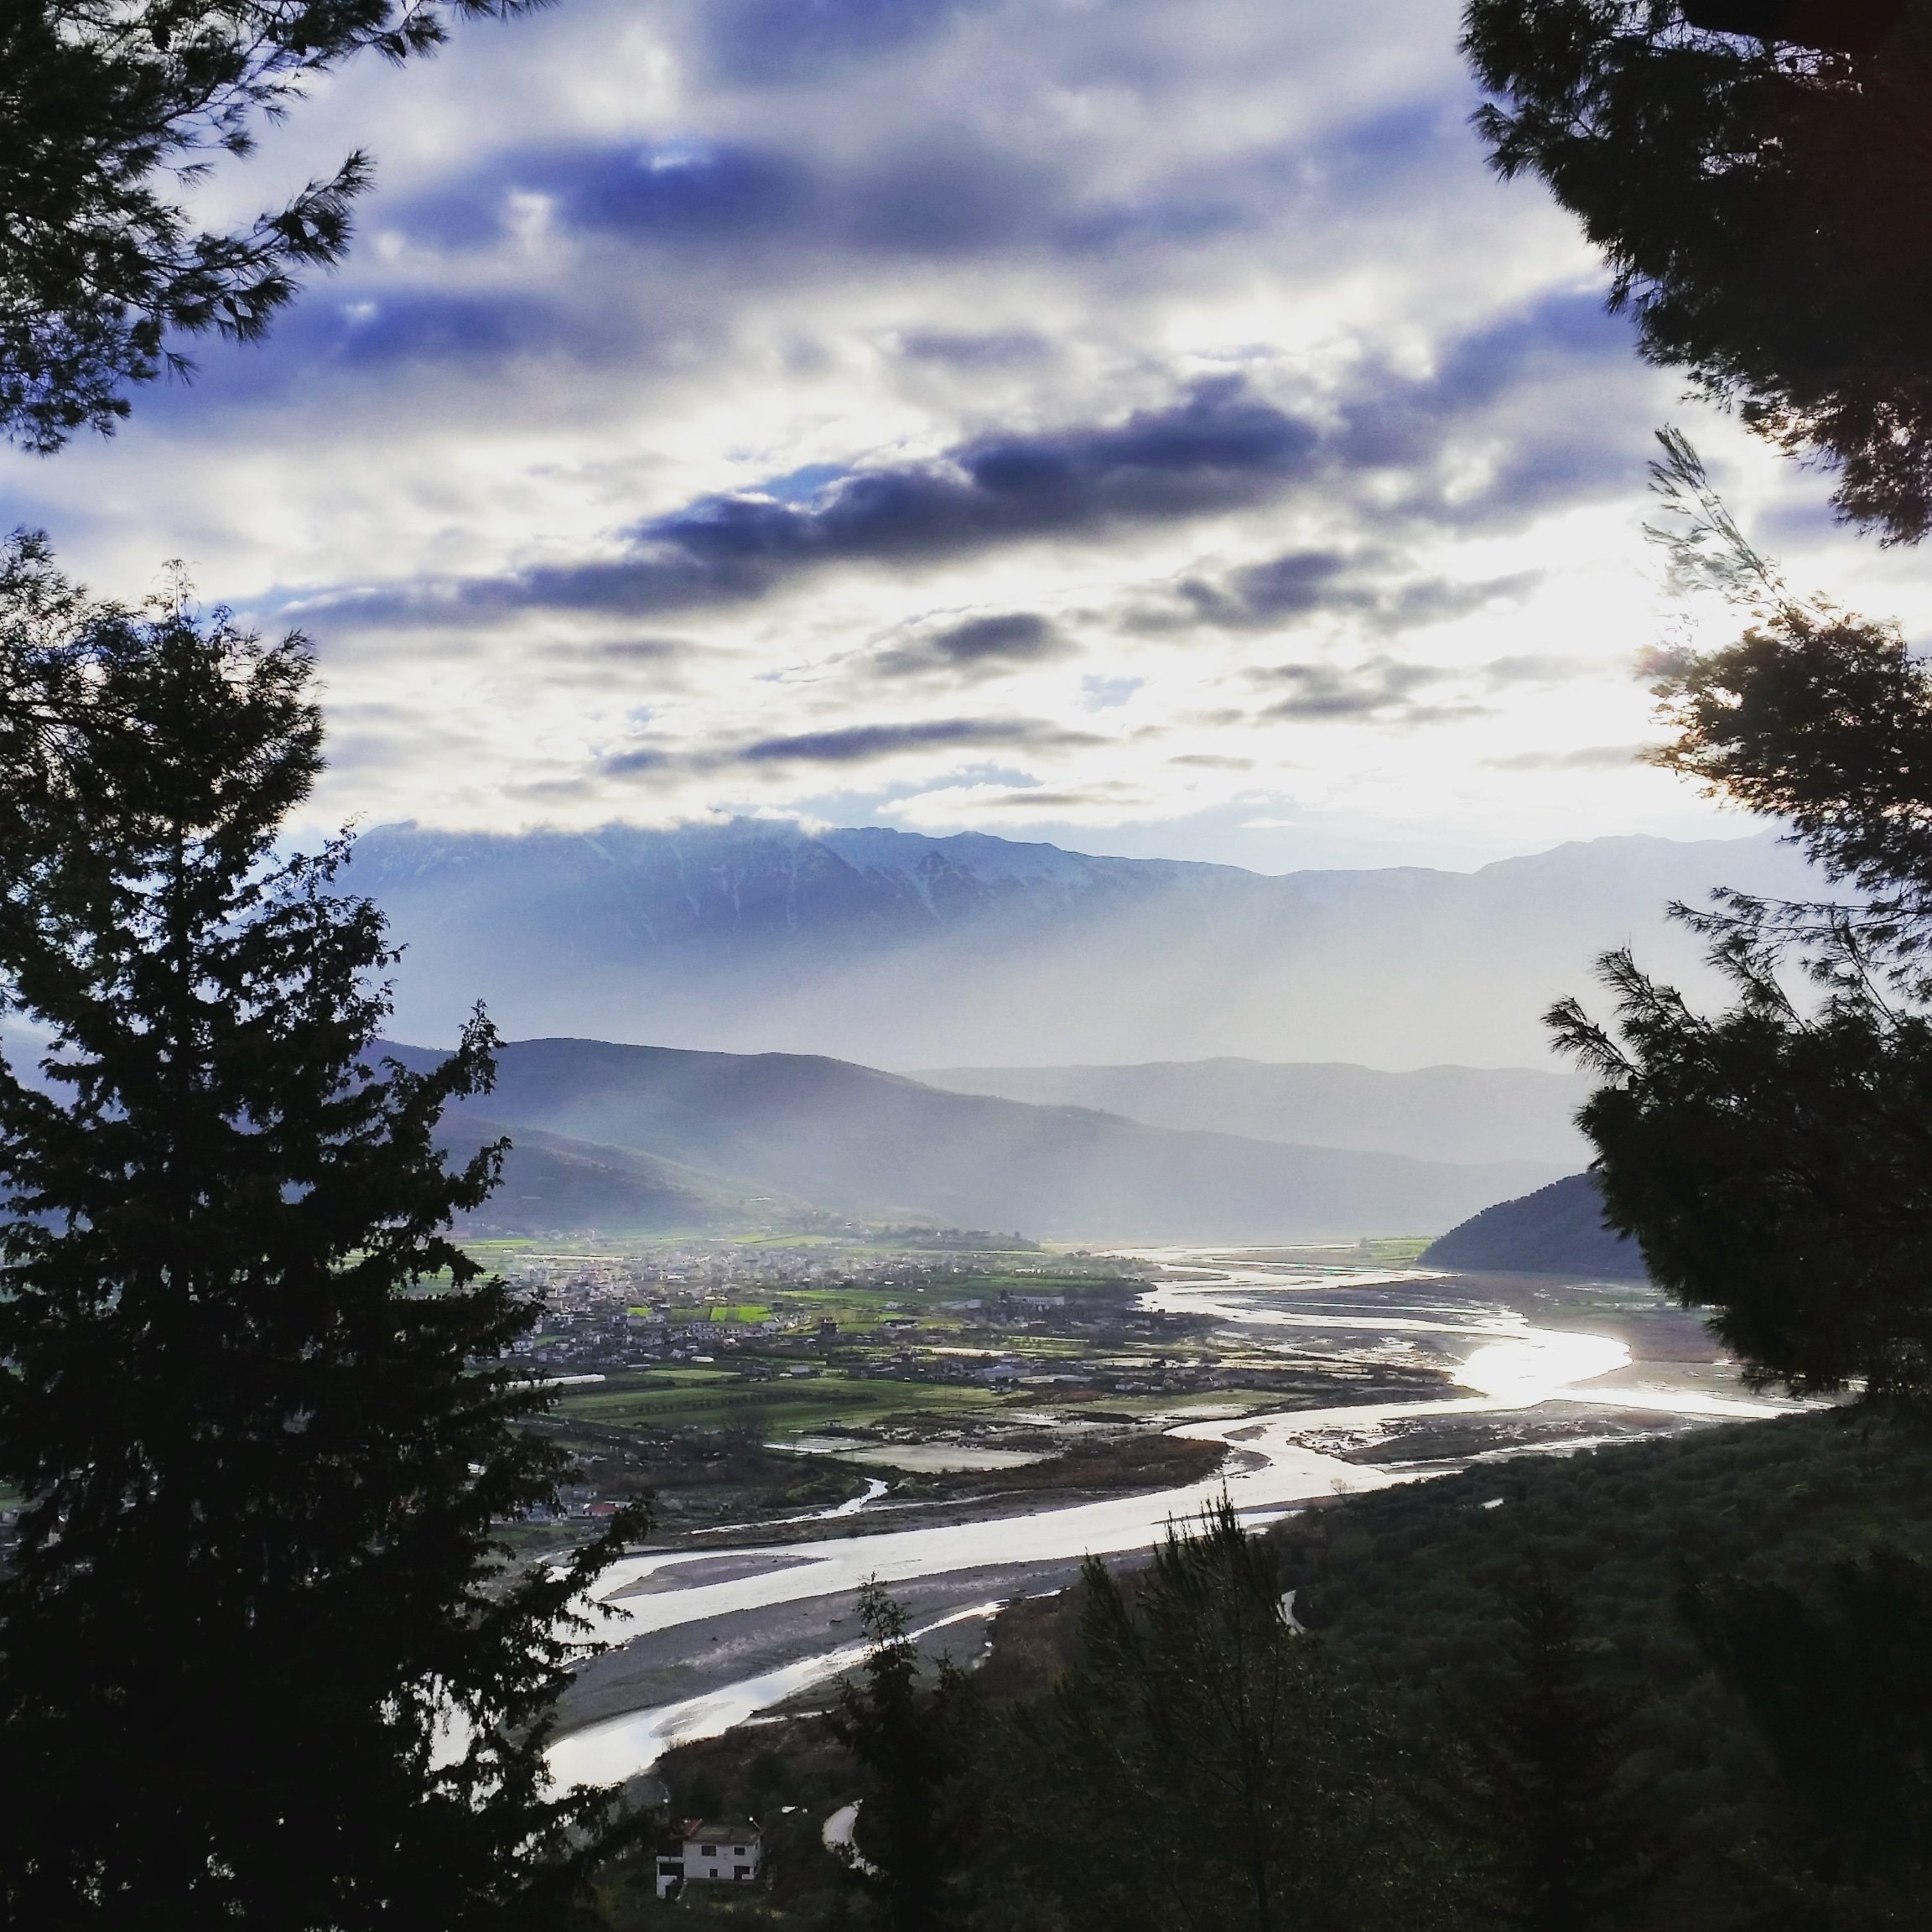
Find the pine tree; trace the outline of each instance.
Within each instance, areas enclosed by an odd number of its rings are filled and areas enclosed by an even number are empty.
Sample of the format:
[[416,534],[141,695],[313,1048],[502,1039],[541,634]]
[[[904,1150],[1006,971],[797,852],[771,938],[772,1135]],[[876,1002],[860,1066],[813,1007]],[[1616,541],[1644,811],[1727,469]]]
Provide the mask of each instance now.
[[185,187],[207,171],[211,158],[245,158],[262,122],[281,118],[316,77],[364,49],[397,63],[436,48],[455,18],[517,13],[543,0],[12,0],[0,13],[0,435],[43,453],[57,449],[82,427],[108,432],[129,413],[128,387],[192,369],[181,342],[209,331],[236,342],[258,339],[294,293],[299,271],[337,262],[349,244],[351,206],[372,179],[369,158],[358,152],[273,210],[227,231],[197,229]]
[[1782,1803],[1766,1861],[1783,1891],[1809,1900],[1815,1924],[1924,1924],[1932,1910],[1932,1565],[1883,1546],[1840,1562],[1801,1592],[1782,1583],[1733,1576],[1705,1579],[1685,1589],[1681,1607],[1706,1659],[1742,1704],[1779,1774]]
[[1896,629],[1794,593],[1742,537],[1683,439],[1669,435],[1654,475],[1675,520],[1660,530],[1680,579],[1721,590],[1750,612],[1749,628],[1724,650],[1659,654],[1655,690],[1673,739],[1654,756],[1722,798],[1781,822],[1833,890],[1827,899],[1787,901],[1722,891],[1711,911],[1673,910],[1711,942],[1711,958],[1734,989],[1732,1005],[1712,1014],[1646,974],[1627,951],[1601,962],[1619,1010],[1607,1025],[1565,1000],[1548,1016],[1561,1043],[1604,1081],[1579,1117],[1593,1141],[1609,1223],[1640,1239],[1650,1275],[1687,1304],[1712,1308],[1711,1325],[1754,1379],[1816,1394],[1858,1388],[1867,1403],[1928,1416],[1932,1410],[1932,675]]
[[[1779,447],[1837,470],[1840,513],[1895,542],[1918,543],[1932,532],[1932,366],[1924,321],[1932,278],[1932,151],[1923,137],[1932,89],[1932,12],[1920,3],[1769,7],[1659,0],[1467,0],[1464,49],[1491,99],[1475,118],[1500,174],[1537,175],[1579,221],[1612,269],[1611,307],[1631,314],[1647,359],[1677,369]],[[1782,13],[1792,40],[1763,38],[1736,20],[1753,12]]]
[[860,1615],[870,1644],[861,1684],[843,1685],[834,1722],[837,1734],[856,1758],[865,1774],[854,1843],[865,1864],[854,1872],[891,1932],[937,1932],[965,1922],[964,1882],[978,1843],[976,1793],[973,1781],[985,1718],[973,1682],[948,1659],[941,1659],[936,1686],[926,1692],[919,1685],[920,1659],[902,1609],[875,1581],[860,1593]]
[[1036,1879],[1073,1927],[1122,1932],[1346,1932],[1436,1923],[1431,1850],[1397,1786],[1389,1744],[1360,1690],[1343,1683],[1320,1638],[1296,1630],[1286,1617],[1278,1549],[1244,1533],[1225,1497],[1194,1526],[1174,1527],[1130,1595],[1097,1559],[1084,1566],[1080,1661],[1028,1719],[1026,1808],[1015,1830]]
[[1626,1923],[1637,1892],[1648,1876],[1630,1805],[1618,1784],[1619,1736],[1628,1712],[1626,1701],[1604,1683],[1592,1641],[1584,1633],[1577,1591],[1535,1553],[1506,1592],[1505,1671],[1488,1697],[1463,1713],[1469,1778],[1455,1808],[1462,1833],[1483,1848],[1493,1879],[1491,1921],[1535,1932],[1580,1932]]
[[629,1523],[557,1569],[513,1570],[494,1526],[553,1496],[560,1457],[517,1424],[543,1405],[500,1360],[535,1311],[452,1243],[449,1223],[495,1184],[500,1148],[449,1172],[434,1141],[443,1104],[489,1086],[493,1035],[479,1012],[452,1057],[428,1075],[370,1061],[392,953],[376,907],[336,888],[348,844],[285,860],[275,842],[319,770],[321,727],[303,640],[266,643],[176,595],[140,613],[91,601],[59,575],[42,538],[17,537],[0,552],[0,994],[16,1018],[1,1079],[0,1478],[23,1495],[19,1545],[0,1589],[0,1920],[23,1927],[304,1927],[562,1925],[605,1800],[545,1789],[543,1716],[573,1652],[572,1604]]

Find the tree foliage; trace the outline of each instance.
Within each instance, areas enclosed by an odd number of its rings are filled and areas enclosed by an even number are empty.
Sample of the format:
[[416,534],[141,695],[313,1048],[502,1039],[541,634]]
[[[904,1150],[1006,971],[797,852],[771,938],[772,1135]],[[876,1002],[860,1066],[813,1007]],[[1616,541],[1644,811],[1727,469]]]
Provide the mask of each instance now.
[[368,157],[360,153],[250,224],[224,232],[198,228],[185,201],[214,158],[248,154],[262,123],[281,117],[310,81],[363,49],[397,61],[438,45],[453,18],[515,13],[541,0],[8,0],[0,8],[0,433],[35,451],[53,451],[83,427],[107,432],[128,413],[127,387],[190,369],[178,339],[211,332],[240,342],[256,339],[295,292],[298,271],[335,262],[348,244],[350,204],[371,178]]
[[1783,449],[1818,455],[1840,471],[1836,501],[1842,514],[1897,541],[1916,541],[1932,529],[1932,8],[1914,0],[1877,46],[1860,53],[1828,52],[1689,27],[1676,0],[1469,0],[1464,48],[1492,100],[1477,117],[1498,172],[1543,179],[1613,267],[1613,305],[1634,315],[1647,357],[1688,373]]
[[1080,1661],[1022,1730],[1028,1766],[1023,1835],[1031,1874],[1074,1928],[1213,1928],[1214,1932],[1326,1932],[1417,1921],[1433,1872],[1420,1818],[1403,1812],[1389,1774],[1389,1750],[1362,1698],[1337,1678],[1319,1639],[1296,1631],[1287,1617],[1275,1549],[1244,1534],[1225,1498],[1195,1527],[1171,1530],[1131,1598],[1097,1560],[1084,1568]]
[[1640,1240],[1649,1270],[1688,1303],[1712,1306],[1714,1325],[1758,1379],[1821,1394],[1862,1385],[1869,1399],[1914,1408],[1932,1399],[1932,980],[1924,954],[1932,931],[1932,671],[1909,653],[1896,629],[1794,595],[1725,514],[1688,444],[1667,436],[1657,480],[1680,517],[1662,529],[1680,577],[1716,585],[1748,608],[1742,636],[1716,652],[1667,652],[1654,661],[1661,715],[1673,734],[1655,761],[1693,777],[1712,794],[1784,821],[1832,890],[1815,901],[1780,901],[1722,892],[1710,909],[1673,908],[1705,937],[1735,996],[1727,1010],[1706,1014],[1620,951],[1602,962],[1618,1012],[1607,1026],[1568,1000],[1550,1015],[1560,1041],[1605,1080],[1580,1117],[1596,1144],[1608,1219]]
[[853,1874],[891,1932],[937,1932],[967,1923],[971,1864],[980,1847],[978,1777],[985,1719],[971,1680],[947,1658],[940,1660],[936,1685],[929,1690],[920,1686],[920,1655],[901,1607],[875,1581],[860,1593],[860,1615],[870,1646],[860,1682],[843,1685],[834,1721],[834,1732],[856,1758],[865,1774],[853,1843],[860,1860]]
[[376,907],[335,887],[347,846],[284,859],[275,840],[319,768],[321,728],[302,639],[265,642],[173,595],[143,613],[91,601],[59,575],[41,539],[17,538],[0,554],[0,995],[14,1020],[1,1074],[0,1478],[23,1495],[18,1551],[0,1582],[0,1917],[19,1926],[493,1927],[566,1909],[601,1798],[546,1793],[542,1716],[572,1655],[571,1606],[627,1524],[559,1567],[512,1571],[494,1525],[554,1496],[561,1459],[516,1424],[544,1404],[499,1360],[535,1312],[450,1241],[449,1220],[494,1185],[500,1148],[448,1171],[434,1139],[444,1100],[488,1088],[493,1034],[479,1015],[443,1066],[422,1076],[367,1057],[387,1002],[375,979],[393,958]]
[[1627,1924],[1646,1871],[1628,1802],[1618,1783],[1628,1701],[1602,1682],[1593,1639],[1587,1633],[1580,1592],[1540,1550],[1534,1550],[1502,1592],[1504,1670],[1478,1702],[1464,1699],[1459,1714],[1465,1779],[1448,1808],[1463,1841],[1482,1849],[1487,1919],[1527,1932],[1583,1932]]
[[[1815,1924],[1923,1924],[1932,1897],[1932,1566],[1886,1546],[1832,1566],[1820,1586],[1804,1592],[1781,1582],[1726,1577],[1687,1589],[1683,1606],[1706,1657],[1739,1696],[1777,1765],[1789,1802],[1779,1886]],[[1836,1909],[1828,1920],[1818,1906],[1827,1898]]]

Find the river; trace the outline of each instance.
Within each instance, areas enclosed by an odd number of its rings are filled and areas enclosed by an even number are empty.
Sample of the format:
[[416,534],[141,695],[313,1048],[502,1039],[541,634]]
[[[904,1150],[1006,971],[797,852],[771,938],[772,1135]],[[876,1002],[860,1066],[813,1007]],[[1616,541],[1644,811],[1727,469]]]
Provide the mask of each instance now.
[[[1328,1429],[1364,1433],[1402,1419],[1521,1411],[1559,1397],[1585,1396],[1594,1405],[1718,1419],[1756,1419],[1782,1412],[1778,1405],[1651,1383],[1637,1389],[1587,1386],[1629,1364],[1628,1348],[1612,1337],[1539,1327],[1492,1301],[1457,1299],[1454,1277],[1383,1270],[1307,1267],[1192,1249],[1163,1251],[1156,1257],[1175,1275],[1142,1297],[1142,1306],[1161,1311],[1205,1314],[1254,1340],[1282,1331],[1326,1331],[1362,1345],[1426,1346],[1452,1362],[1467,1395],[1354,1405],[1180,1424],[1169,1433],[1238,1446],[1241,1466],[1192,1485],[989,1520],[860,1536],[849,1535],[740,1554],[731,1576],[668,1589],[677,1566],[715,1561],[715,1552],[647,1551],[615,1563],[600,1580],[592,1611],[595,1634],[613,1642],[753,1608],[852,1591],[872,1577],[886,1585],[953,1573],[1143,1549],[1225,1494],[1245,1521],[1262,1523],[1314,1498],[1370,1490],[1415,1478],[1416,1471],[1352,1463],[1292,1440]],[[719,1733],[760,1709],[851,1665],[861,1653],[849,1646],[817,1653],[704,1696],[606,1719],[558,1738],[549,1753],[553,1774],[564,1782],[615,1780],[647,1768],[673,1742]]]

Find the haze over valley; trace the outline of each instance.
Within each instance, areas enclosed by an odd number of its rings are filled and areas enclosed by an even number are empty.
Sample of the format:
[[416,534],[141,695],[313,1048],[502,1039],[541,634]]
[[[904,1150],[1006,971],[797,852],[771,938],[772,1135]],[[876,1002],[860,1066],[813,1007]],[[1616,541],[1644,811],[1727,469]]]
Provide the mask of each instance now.
[[1590,991],[1596,955],[1623,943],[1696,984],[1696,944],[1664,916],[1670,899],[1701,902],[1720,882],[1769,893],[1803,889],[1805,866],[1769,838],[1684,844],[1649,838],[1602,839],[1459,873],[1413,868],[1265,875],[1225,865],[1101,857],[975,834],[936,839],[876,828],[834,832],[741,820],[729,824],[497,835],[381,827],[360,841],[353,880],[383,906],[404,946],[397,1015],[423,1059],[479,996],[510,1036],[496,1091],[456,1110],[449,1130],[468,1145],[501,1129],[517,1140],[506,1187],[471,1223],[501,1233],[868,1223],[998,1229],[1083,1241],[1310,1240],[1438,1233],[1582,1167],[1590,1153],[1573,1120],[1591,1083],[1550,1058],[1539,1016],[1561,994]]
[[[1347,1239],[1440,1231],[1504,1197],[1523,1193],[1564,1171],[1561,1159],[1454,1163],[1398,1154],[1147,1125],[1113,1113],[953,1093],[849,1063],[799,1055],[733,1056],[567,1039],[510,1042],[501,1052],[494,1091],[453,1109],[452,1144],[471,1148],[501,1129],[515,1141],[503,1188],[474,1218],[478,1228],[503,1233],[788,1226],[803,1232],[833,1219],[1000,1231],[1087,1242]],[[391,1048],[406,1062],[426,1067],[440,1057],[430,1050]]]

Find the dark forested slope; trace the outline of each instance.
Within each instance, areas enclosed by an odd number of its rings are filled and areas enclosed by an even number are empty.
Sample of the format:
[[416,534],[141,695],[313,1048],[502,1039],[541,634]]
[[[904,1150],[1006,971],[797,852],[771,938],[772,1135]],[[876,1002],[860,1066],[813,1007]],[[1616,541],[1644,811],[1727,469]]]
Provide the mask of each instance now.
[[1637,1244],[1603,1225],[1602,1198],[1593,1176],[1585,1172],[1562,1178],[1521,1197],[1498,1202],[1451,1229],[1425,1250],[1420,1259],[1427,1265],[1512,1273],[1593,1274],[1616,1278],[1643,1278],[1646,1271]]

